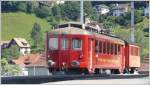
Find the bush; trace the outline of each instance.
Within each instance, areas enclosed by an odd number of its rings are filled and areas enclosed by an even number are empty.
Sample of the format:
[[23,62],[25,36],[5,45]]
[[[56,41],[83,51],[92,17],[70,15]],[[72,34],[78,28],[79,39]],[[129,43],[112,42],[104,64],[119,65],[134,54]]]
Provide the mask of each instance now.
[[48,7],[44,6],[40,7],[42,8],[36,8],[36,11],[35,12],[37,17],[44,18],[48,17],[50,15],[50,11]]

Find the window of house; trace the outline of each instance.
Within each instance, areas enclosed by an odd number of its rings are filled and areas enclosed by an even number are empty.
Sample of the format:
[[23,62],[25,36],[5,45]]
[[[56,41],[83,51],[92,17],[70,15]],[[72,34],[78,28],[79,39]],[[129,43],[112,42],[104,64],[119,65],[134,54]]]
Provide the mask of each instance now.
[[49,38],[49,49],[55,50],[58,49],[58,38]]
[[68,39],[66,38],[62,38],[62,49],[66,50],[67,48],[68,50]]
[[99,53],[102,53],[102,41],[100,41],[99,44]]
[[80,39],[73,39],[72,42],[72,48],[75,50],[81,50],[82,48],[82,40]]

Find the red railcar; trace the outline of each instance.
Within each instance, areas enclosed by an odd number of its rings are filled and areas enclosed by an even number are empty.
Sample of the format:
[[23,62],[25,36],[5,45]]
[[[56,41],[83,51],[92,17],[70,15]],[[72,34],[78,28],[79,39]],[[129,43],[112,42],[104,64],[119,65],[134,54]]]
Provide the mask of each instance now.
[[[138,47],[135,52],[139,52],[139,47],[134,45],[130,45],[129,43],[126,43],[122,40],[121,39],[94,32],[90,32],[93,31],[97,31],[97,30],[84,26],[80,24],[71,23],[67,23],[67,24],[58,25],[57,29],[55,29],[48,33],[47,34],[46,53],[48,61],[50,71],[57,71],[64,70],[68,72],[71,71],[83,72],[88,73],[88,72],[93,73],[101,73],[105,72],[109,73],[111,72],[118,73],[122,73],[126,71],[124,70],[130,71],[127,69],[136,68],[140,66],[140,62],[138,59],[140,58],[139,53],[138,56],[132,56],[131,58],[130,51],[133,52],[131,51],[133,50],[127,50],[132,46]],[[138,61],[134,61],[133,57],[137,59]],[[130,63],[135,62],[132,64]]]

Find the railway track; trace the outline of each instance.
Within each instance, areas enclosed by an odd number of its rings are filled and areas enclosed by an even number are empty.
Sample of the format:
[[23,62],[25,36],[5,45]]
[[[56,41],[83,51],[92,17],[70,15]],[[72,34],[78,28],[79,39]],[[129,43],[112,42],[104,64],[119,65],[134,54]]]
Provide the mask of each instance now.
[[99,74],[100,75],[92,74],[94,75],[90,74],[92,75],[63,75],[47,76],[22,76],[6,77],[2,77],[1,79],[1,83],[4,84],[37,84],[51,82],[61,81],[70,80],[77,80],[92,79],[122,79],[137,78],[142,78],[147,77],[150,75],[148,74],[144,74],[130,75],[131,74],[123,75],[119,74],[119,75],[114,74],[110,75],[106,75],[106,74],[101,75]]

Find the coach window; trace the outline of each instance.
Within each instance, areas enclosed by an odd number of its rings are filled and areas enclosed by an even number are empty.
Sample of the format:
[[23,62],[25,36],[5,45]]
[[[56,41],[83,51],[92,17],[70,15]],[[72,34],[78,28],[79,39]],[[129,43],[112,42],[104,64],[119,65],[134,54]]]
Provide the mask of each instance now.
[[66,38],[62,38],[62,49],[66,50],[67,48],[68,50],[68,39]]
[[113,51],[114,47],[113,49],[113,44],[111,44],[111,53],[113,56]]
[[95,40],[95,52],[98,53],[98,40]]
[[102,41],[100,41],[99,44],[99,52],[101,55],[102,51]]
[[117,44],[115,44],[115,51],[114,52],[116,56],[117,54]]
[[103,45],[104,49],[103,47],[103,52],[105,55],[106,51],[106,43],[105,41]]
[[118,55],[120,55],[121,54],[120,45],[118,45]]
[[50,38],[49,41],[49,49],[54,50],[58,49],[58,38]]
[[107,54],[110,54],[110,43],[108,41],[107,46]]
[[72,42],[72,48],[75,50],[81,50],[82,48],[82,40],[80,39],[73,39]]

